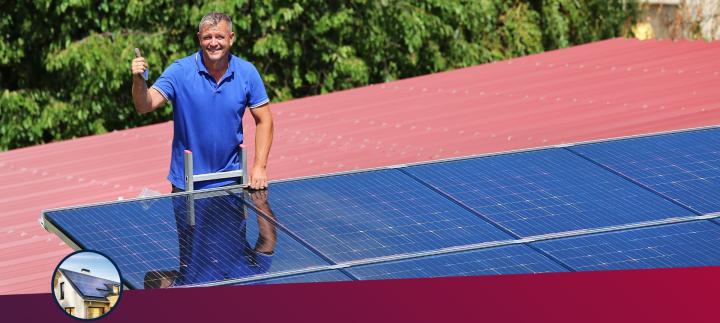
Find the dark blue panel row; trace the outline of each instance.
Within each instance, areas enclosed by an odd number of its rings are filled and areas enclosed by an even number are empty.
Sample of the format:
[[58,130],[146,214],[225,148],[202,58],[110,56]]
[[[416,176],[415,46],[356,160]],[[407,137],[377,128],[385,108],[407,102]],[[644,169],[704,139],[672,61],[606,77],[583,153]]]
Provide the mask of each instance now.
[[578,146],[571,149],[672,199],[702,214],[720,211],[720,129],[712,129],[608,142]]
[[80,294],[86,297],[106,298],[113,290],[112,286],[117,284],[120,282],[105,279],[77,272],[71,270],[61,269],[61,272],[66,276],[68,280]]
[[[205,284],[263,274],[464,245],[582,229],[588,229],[720,211],[720,129],[691,132],[586,145],[565,149],[553,149],[429,164],[398,169],[374,171],[276,183],[268,190],[247,195],[241,191],[196,193],[190,209],[187,196],[172,196],[147,200],[47,212],[46,217],[83,248],[104,252],[118,264],[125,281],[132,288]],[[538,242],[534,245],[578,270],[717,265],[717,223],[706,221]],[[362,279],[401,278],[556,271],[565,269],[527,246],[511,246],[353,267],[347,271]],[[270,279],[266,283],[349,279],[342,271],[328,271]],[[188,223],[188,213],[195,213],[195,224]],[[247,205],[264,213],[260,218]],[[639,182],[640,186],[613,171]]]
[[155,199],[48,212],[45,217],[57,226],[71,239],[80,243],[84,249],[97,250],[109,256],[118,266],[125,282],[132,288],[177,286],[210,283],[268,273],[287,271],[328,264],[302,245],[276,228],[272,222],[257,216],[250,208],[245,209],[241,199],[225,192],[196,194],[194,201],[195,225],[188,223],[189,207],[187,196],[164,197]]
[[510,274],[551,272],[562,272],[567,271],[561,266],[539,253],[524,245],[511,245],[500,247],[433,256],[354,267],[347,269],[352,275],[362,280],[435,277]]
[[511,239],[511,237],[477,216],[396,170],[383,170],[273,184],[268,193],[273,210],[278,216],[280,224],[337,263],[376,257],[386,256],[490,241]]
[[572,268],[579,271],[600,270],[631,269],[708,266],[720,266],[720,226],[708,221],[691,222],[651,227],[606,233],[551,240],[533,243],[533,245],[558,259]]
[[422,165],[407,168],[407,172],[427,183],[505,228],[522,237],[583,229],[604,227],[694,214],[563,149],[552,149],[529,152]]
[[347,281],[353,280],[339,270],[326,270],[328,271],[323,271],[282,277],[274,278],[258,281],[249,282],[244,284],[245,285],[277,284],[294,283],[328,282]]

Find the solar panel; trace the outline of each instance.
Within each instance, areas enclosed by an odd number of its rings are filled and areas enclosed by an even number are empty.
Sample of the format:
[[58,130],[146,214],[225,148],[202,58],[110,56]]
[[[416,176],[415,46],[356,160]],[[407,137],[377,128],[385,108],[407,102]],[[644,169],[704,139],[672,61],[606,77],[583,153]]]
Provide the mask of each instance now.
[[338,270],[327,270],[324,271],[281,277],[249,282],[243,284],[246,285],[277,284],[296,283],[326,282],[351,281],[351,278]]
[[[651,226],[592,234],[577,230],[619,230],[622,225],[652,225],[645,221],[665,220],[718,210],[718,133],[714,130],[636,139],[457,160],[273,183],[269,190],[250,193],[236,188],[50,211],[43,213],[46,221],[72,244],[108,255],[120,268],[125,283],[130,289],[223,284],[270,284],[279,283],[551,272],[581,270],[720,265],[720,219]],[[574,237],[559,238],[537,237],[549,233],[582,234]],[[528,246],[512,240],[532,236],[537,241]]]
[[188,219],[187,196],[174,196],[124,203],[119,203],[45,212],[46,219],[62,230],[65,235],[84,249],[100,251],[117,263],[129,288],[158,287],[192,285],[247,278],[260,275],[327,265],[320,257],[287,235],[263,217],[258,218],[252,209],[244,210],[242,198],[222,191],[216,192],[194,194],[195,225],[190,225]]
[[392,169],[276,183],[271,186],[268,199],[281,225],[316,249],[336,263],[477,243],[510,239],[509,236],[477,216],[396,170]]
[[688,215],[692,213],[563,149],[543,150],[422,165],[407,168],[407,172],[517,235],[523,237],[582,229],[595,228]]
[[533,245],[558,259],[572,268],[579,271],[679,267],[702,266],[720,266],[720,226],[709,221],[695,221],[693,222],[673,224],[614,232],[582,236],[532,243]]
[[720,211],[720,150],[720,128],[638,138],[578,146],[571,149],[668,197],[702,214]]
[[528,273],[563,272],[567,270],[557,263],[527,246],[523,245],[510,245],[500,247],[433,256],[354,267],[347,269],[352,275],[362,280],[413,278],[456,276],[467,276]]
[[70,270],[60,269],[60,270],[77,290],[79,292],[84,296],[102,299],[113,293],[113,285],[120,283],[98,277],[76,272]]

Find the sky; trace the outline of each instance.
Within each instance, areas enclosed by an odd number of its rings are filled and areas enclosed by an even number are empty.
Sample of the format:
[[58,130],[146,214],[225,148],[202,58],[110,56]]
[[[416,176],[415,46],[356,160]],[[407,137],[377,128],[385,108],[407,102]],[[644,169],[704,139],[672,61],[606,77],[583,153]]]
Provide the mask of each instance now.
[[73,255],[65,260],[60,266],[60,268],[78,272],[83,268],[90,269],[90,275],[110,280],[117,282],[120,282],[119,273],[112,263],[105,257],[97,253],[84,251]]

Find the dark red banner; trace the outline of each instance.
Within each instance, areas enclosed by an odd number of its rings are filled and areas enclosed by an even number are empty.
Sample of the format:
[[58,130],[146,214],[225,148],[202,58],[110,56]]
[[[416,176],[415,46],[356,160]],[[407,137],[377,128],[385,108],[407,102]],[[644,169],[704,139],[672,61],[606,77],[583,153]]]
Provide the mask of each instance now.
[[[217,287],[136,291],[125,292],[114,310],[100,321],[118,322],[314,322],[545,322],[719,322],[718,311],[720,284],[720,267],[697,268],[517,275],[326,283]],[[77,322],[59,309],[51,294],[0,295],[0,308],[3,322]]]

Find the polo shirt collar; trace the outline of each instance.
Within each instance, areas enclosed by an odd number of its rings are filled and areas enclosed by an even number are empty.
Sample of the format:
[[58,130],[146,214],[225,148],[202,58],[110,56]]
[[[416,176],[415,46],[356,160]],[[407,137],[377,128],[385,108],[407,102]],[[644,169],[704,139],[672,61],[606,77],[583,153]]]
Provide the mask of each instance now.
[[[229,56],[229,61],[228,68],[224,74],[223,79],[233,75],[237,67],[237,57],[230,53]],[[198,72],[202,72],[208,75],[210,75],[207,69],[202,60],[202,49],[195,54],[195,58],[196,66]]]

